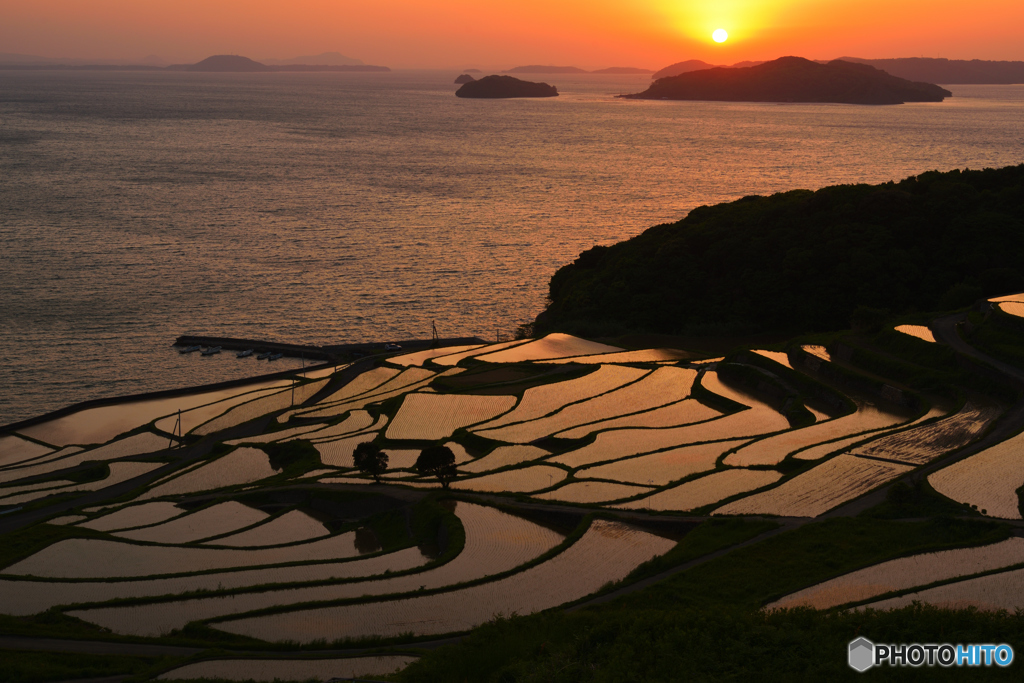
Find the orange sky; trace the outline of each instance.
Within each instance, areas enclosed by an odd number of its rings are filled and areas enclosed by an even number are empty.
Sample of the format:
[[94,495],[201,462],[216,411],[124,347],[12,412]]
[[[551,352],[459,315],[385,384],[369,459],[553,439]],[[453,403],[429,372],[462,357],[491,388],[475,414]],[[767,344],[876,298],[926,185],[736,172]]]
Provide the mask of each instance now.
[[[583,67],[636,66],[656,69],[679,60],[695,58],[719,64],[793,54],[820,59],[847,55],[868,58],[916,56],[1024,60],[1024,0],[749,0],[694,1],[638,0],[369,0],[0,0],[0,52],[97,59],[134,58],[155,54],[175,62],[192,62],[213,54],[240,54],[259,59],[337,51],[370,63],[398,67],[506,67],[521,64],[569,64]],[[731,38],[719,46],[709,39],[714,28],[726,28]]]

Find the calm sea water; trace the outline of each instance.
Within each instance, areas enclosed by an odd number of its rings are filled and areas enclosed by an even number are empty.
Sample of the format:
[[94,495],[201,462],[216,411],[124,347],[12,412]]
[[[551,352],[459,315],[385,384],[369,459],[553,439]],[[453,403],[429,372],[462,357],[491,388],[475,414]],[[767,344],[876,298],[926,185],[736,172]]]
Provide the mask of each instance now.
[[546,100],[481,101],[455,99],[454,72],[397,72],[389,74],[180,74],[0,72],[0,425],[81,400],[217,381],[269,369],[251,359],[180,357],[169,346],[177,335],[191,333],[321,343],[428,337],[434,320],[442,336],[507,335],[542,309],[550,274],[592,245],[614,243],[661,222],[678,220],[695,206],[796,188],[898,179],[930,169],[999,166],[1024,162],[1024,86],[957,87],[947,103],[881,107],[622,101],[613,95],[644,89],[646,77],[551,76],[563,96]]

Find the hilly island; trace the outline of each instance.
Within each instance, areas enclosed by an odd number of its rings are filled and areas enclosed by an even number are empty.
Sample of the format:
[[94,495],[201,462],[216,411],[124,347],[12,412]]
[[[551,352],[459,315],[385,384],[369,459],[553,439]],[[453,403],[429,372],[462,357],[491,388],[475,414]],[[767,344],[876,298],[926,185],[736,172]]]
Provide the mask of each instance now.
[[934,84],[914,82],[893,76],[871,66],[837,60],[824,64],[798,57],[783,57],[776,60],[750,67],[701,69],[658,79],[645,92],[622,96],[631,99],[650,99],[728,101],[834,103],[881,105],[911,102],[940,102],[953,93]]

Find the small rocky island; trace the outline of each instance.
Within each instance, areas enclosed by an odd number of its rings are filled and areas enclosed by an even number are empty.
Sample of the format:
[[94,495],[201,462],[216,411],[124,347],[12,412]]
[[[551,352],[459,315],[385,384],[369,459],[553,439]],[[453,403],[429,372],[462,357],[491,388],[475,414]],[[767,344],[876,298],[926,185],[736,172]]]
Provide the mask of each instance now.
[[798,57],[785,57],[746,68],[714,68],[694,71],[656,80],[645,92],[622,96],[633,99],[699,100],[712,101],[835,103],[880,105],[910,102],[939,102],[953,94],[934,84],[915,82],[896,77],[870,66],[837,60],[822,64]]
[[489,99],[504,98],[533,98],[554,97],[558,95],[557,88],[546,83],[540,83],[521,80],[510,76],[491,75],[462,85],[455,93],[458,98],[485,98]]
[[468,74],[464,73],[455,79],[454,83],[460,85],[472,82],[476,80],[474,77]]

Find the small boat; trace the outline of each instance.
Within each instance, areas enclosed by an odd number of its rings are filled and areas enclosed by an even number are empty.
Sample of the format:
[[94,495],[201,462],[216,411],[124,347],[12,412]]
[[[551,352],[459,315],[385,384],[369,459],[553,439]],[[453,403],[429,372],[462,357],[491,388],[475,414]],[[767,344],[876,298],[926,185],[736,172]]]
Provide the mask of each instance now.
[[253,355],[254,351],[253,349],[247,349],[237,353],[236,356],[238,358],[244,358],[249,357]]
[[206,349],[200,352],[202,356],[210,356],[221,353],[222,347],[220,346],[213,346]]
[[179,349],[179,354],[186,354],[201,350],[201,345],[192,345]]
[[278,353],[271,355],[266,359],[269,361],[273,361],[281,358],[285,355],[282,353]]
[[273,356],[273,352],[268,351],[266,352],[261,353],[257,356],[257,360],[262,360],[269,359],[272,354]]

